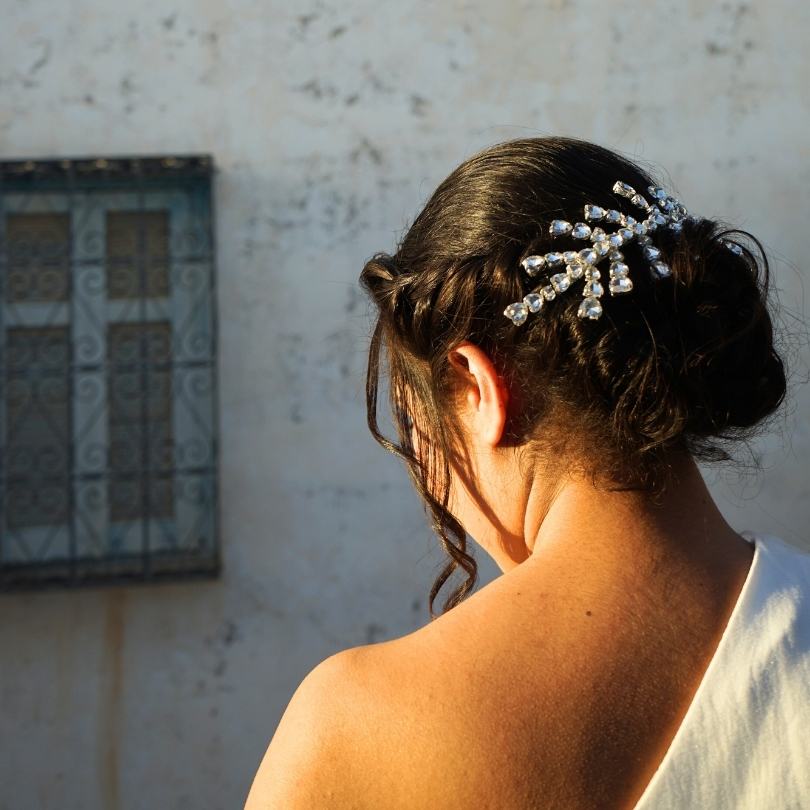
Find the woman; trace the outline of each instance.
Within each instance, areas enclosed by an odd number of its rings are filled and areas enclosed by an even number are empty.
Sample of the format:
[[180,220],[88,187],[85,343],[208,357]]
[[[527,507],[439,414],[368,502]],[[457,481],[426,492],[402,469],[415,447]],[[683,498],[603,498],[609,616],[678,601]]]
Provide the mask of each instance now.
[[[761,428],[784,400],[786,382],[768,311],[768,262],[756,238],[692,214],[638,165],[605,148],[570,138],[536,138],[498,144],[464,162],[437,188],[393,255],[377,254],[365,266],[360,279],[379,310],[370,350],[367,385],[369,426],[377,441],[404,459],[450,561],[430,590],[431,623],[406,637],[340,652],[311,671],[291,701],[259,770],[247,807],[373,808],[810,808],[810,555],[770,535],[737,532],[723,519],[694,461],[728,459],[728,446]],[[468,532],[505,573],[473,596],[477,566],[465,543]],[[378,383],[385,369],[399,442],[386,440],[377,424]],[[467,575],[435,616],[432,603],[457,567]]]

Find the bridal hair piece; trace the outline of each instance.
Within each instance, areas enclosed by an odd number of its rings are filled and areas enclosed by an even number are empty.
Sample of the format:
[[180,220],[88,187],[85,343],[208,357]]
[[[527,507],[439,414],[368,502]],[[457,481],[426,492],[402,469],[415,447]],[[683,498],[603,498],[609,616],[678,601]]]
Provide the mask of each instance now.
[[[652,234],[660,227],[666,227],[676,233],[680,233],[684,219],[693,219],[679,200],[660,187],[651,185],[646,189],[653,199],[652,203],[627,183],[617,180],[612,187],[614,193],[627,199],[644,213],[641,220],[614,209],[609,209],[589,203],[584,206],[584,221],[573,223],[557,218],[549,224],[548,232],[552,238],[564,237],[591,242],[589,246],[577,251],[552,252],[527,256],[519,264],[531,278],[542,274],[542,281],[519,301],[508,305],[503,313],[516,325],[524,323],[530,313],[538,313],[549,302],[569,289],[575,281],[583,278],[582,299],[577,312],[579,317],[595,320],[601,317],[603,310],[601,301],[604,291],[598,264],[607,258],[609,262],[608,292],[612,295],[626,294],[634,288],[621,246],[633,241],[637,243],[649,265],[650,276],[656,281],[670,277],[673,271],[662,258],[661,250],[654,244]],[[742,252],[741,246],[724,239],[723,244],[739,256]],[[612,232],[607,232],[603,226],[617,226]]]

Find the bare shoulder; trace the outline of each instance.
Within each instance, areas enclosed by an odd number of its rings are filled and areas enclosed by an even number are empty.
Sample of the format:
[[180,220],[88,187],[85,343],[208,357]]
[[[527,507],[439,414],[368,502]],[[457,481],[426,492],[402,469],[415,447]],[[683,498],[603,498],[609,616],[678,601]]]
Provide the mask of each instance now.
[[[293,695],[256,775],[245,810],[266,810],[270,808],[379,808],[417,810],[442,806],[532,807],[541,779],[540,743],[543,690],[538,686],[551,680],[543,671],[542,640],[536,614],[520,629],[525,610],[514,606],[516,577],[508,588],[506,578],[488,585],[449,612],[412,633],[389,641],[351,648],[326,659],[307,676]],[[516,643],[523,629],[523,642],[535,639],[525,660],[525,645]],[[525,782],[526,771],[532,772],[531,785]],[[560,668],[560,655],[555,655],[555,667]],[[515,738],[523,743],[515,749]]]
[[[526,763],[518,763],[510,741],[510,726],[520,719],[531,698],[510,687],[510,663],[501,647],[515,647],[493,622],[493,616],[505,620],[504,591],[501,583],[492,583],[449,612],[410,634],[383,643],[364,646],[355,651],[358,668],[352,688],[353,702],[361,709],[352,715],[352,773],[359,807],[418,810],[439,807],[538,807],[530,794],[538,782],[536,772],[532,785],[527,787],[518,770]],[[493,603],[501,607],[501,611],[492,611]],[[503,711],[507,702],[513,711]]]
[[[411,634],[357,650],[361,676],[355,682],[355,699],[362,710],[353,717],[354,784],[359,807],[384,807],[393,810],[451,807],[534,808],[551,806],[592,807],[595,791],[577,781],[576,763],[590,760],[590,752],[576,742],[589,739],[605,712],[593,661],[605,661],[606,627],[593,624],[585,609],[565,603],[552,590],[529,594],[520,575],[496,579],[449,612]],[[594,734],[594,749],[603,749],[603,739]]]
[[[294,810],[318,807],[360,810],[383,807],[416,809],[440,806],[455,806],[460,801],[450,777],[454,758],[460,771],[470,765],[463,746],[447,746],[447,740],[456,738],[452,720],[463,700],[457,689],[447,689],[442,681],[448,674],[447,663],[430,654],[432,635],[423,628],[414,633],[388,641],[346,649],[324,660],[304,678],[289,702],[256,773],[245,806],[245,810]],[[482,798],[471,793],[468,800],[475,804]]]
[[[468,747],[464,742],[473,726],[464,719],[476,715],[474,704],[466,699],[470,686],[453,662],[451,649],[439,641],[428,625],[410,634],[384,642],[353,649],[354,667],[351,679],[342,685],[343,696],[351,710],[347,726],[349,738],[344,751],[353,804],[345,806],[370,809],[384,807],[388,810],[427,810],[437,807],[490,806],[469,777],[471,762]],[[458,781],[465,782],[466,792],[459,793]]]
[[244,810],[271,810],[275,808],[294,810],[317,807],[346,808],[362,808],[355,795],[356,788],[352,778],[354,739],[356,729],[362,726],[362,707],[356,698],[362,694],[364,661],[363,648],[358,647],[345,650],[328,657],[308,673],[291,697],[255,775]]

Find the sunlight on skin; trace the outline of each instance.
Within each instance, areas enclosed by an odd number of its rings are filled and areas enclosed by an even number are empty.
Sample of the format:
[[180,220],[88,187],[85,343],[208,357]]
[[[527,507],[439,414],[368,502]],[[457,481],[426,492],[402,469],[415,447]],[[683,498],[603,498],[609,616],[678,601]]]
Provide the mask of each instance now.
[[[538,551],[570,556],[572,566],[579,559],[603,560],[611,568],[620,565],[627,569],[627,560],[651,564],[664,552],[679,558],[703,554],[708,559],[726,559],[733,549],[744,556],[749,553],[748,544],[726,523],[710,496],[698,468],[690,457],[673,459],[679,480],[659,507],[643,492],[596,490],[590,481],[573,473],[574,465],[561,458],[552,479],[545,470],[531,468],[517,447],[501,446],[510,394],[487,354],[471,342],[462,342],[450,353],[449,361],[466,385],[455,413],[467,439],[450,460],[451,478],[449,509],[477,544],[485,550],[504,573],[540,555]],[[416,423],[410,429],[415,453],[427,439]],[[402,398],[408,414],[417,412],[407,407],[407,397]]]
[[[456,415],[470,441],[456,449],[454,456],[449,459],[451,476],[448,509],[461,523],[467,532],[493,559],[502,571],[510,570],[530,557],[531,551],[526,545],[523,522],[514,514],[509,522],[502,519],[503,505],[516,501],[515,494],[527,486],[518,473],[515,447],[497,447],[505,423],[508,391],[490,363],[483,381],[486,400],[482,405],[482,395],[475,376],[470,372],[464,353],[475,352],[474,363],[490,362],[485,354],[467,342],[451,355],[450,361],[459,373],[476,384],[468,386],[464,396],[464,406]],[[411,424],[411,445],[419,458],[420,448],[430,440],[415,419],[407,419]],[[413,407],[410,392],[401,392],[396,398],[396,408],[409,415],[419,412]]]

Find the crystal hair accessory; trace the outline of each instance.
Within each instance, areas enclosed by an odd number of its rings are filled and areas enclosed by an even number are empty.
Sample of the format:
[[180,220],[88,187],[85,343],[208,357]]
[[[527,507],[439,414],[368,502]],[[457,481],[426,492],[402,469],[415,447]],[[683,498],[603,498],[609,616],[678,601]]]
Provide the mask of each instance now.
[[[691,218],[681,202],[659,186],[648,186],[647,191],[653,200],[652,204],[626,182],[616,181],[611,190],[643,211],[643,219],[638,219],[615,210],[588,203],[584,206],[583,221],[574,223],[559,219],[552,220],[547,230],[552,238],[563,236],[591,243],[582,249],[526,256],[521,262],[522,269],[531,277],[543,274],[543,281],[518,302],[510,304],[503,312],[516,326],[525,323],[529,313],[537,313],[550,301],[570,288],[575,281],[584,278],[581,301],[577,313],[580,318],[599,319],[603,310],[601,301],[604,291],[598,264],[607,258],[609,262],[608,290],[611,295],[626,294],[634,288],[620,247],[634,240],[639,244],[653,279],[658,280],[671,276],[671,267],[661,259],[661,250],[654,245],[651,235],[658,227],[666,227],[675,232],[680,232],[683,220]],[[724,244],[739,255],[742,251],[739,246],[724,239]],[[604,226],[616,225],[615,231],[607,232]]]

